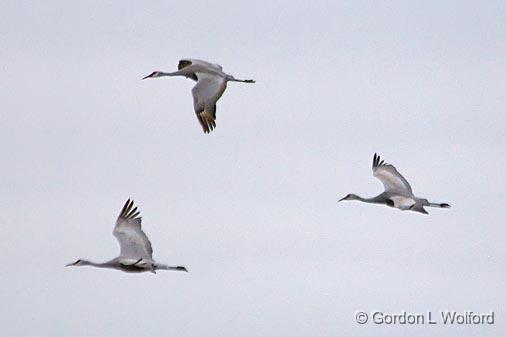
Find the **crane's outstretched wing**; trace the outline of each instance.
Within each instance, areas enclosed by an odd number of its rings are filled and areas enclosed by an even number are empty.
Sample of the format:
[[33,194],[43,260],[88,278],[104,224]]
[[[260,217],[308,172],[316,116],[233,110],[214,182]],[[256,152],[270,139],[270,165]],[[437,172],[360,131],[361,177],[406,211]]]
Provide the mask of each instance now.
[[137,260],[142,259],[146,261],[152,261],[152,254],[153,252],[151,244],[145,233],[141,230],[141,217],[138,217],[139,213],[134,205],[133,200],[128,199],[122,209],[120,214],[117,219],[113,234],[118,240],[120,247],[120,258]]
[[394,191],[407,193],[412,194],[412,190],[411,187],[407,181],[396,169],[393,165],[385,163],[377,154],[374,154],[372,168],[373,172],[373,176],[379,179],[383,184],[386,191]]
[[199,73],[199,79],[197,83],[192,89],[192,93],[194,101],[194,109],[198,119],[205,133],[211,132],[216,126],[216,103],[225,91],[227,84],[226,80],[222,77]]

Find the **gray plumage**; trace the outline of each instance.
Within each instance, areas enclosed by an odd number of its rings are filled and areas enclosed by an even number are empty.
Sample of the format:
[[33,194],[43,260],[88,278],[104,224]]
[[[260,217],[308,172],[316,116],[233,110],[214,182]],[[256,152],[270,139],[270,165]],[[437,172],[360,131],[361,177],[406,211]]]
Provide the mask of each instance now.
[[216,126],[216,104],[226,89],[227,83],[231,81],[235,82],[252,83],[256,82],[253,80],[243,80],[237,79],[233,76],[225,73],[220,65],[207,62],[202,60],[194,59],[181,59],[178,64],[178,71],[169,73],[159,71],[155,71],[149,75],[144,77],[143,79],[167,76],[183,76],[191,79],[197,82],[192,91],[194,106],[194,110],[199,121],[205,133],[211,132]]
[[363,198],[355,194],[350,194],[339,200],[357,200],[368,203],[382,204],[402,210],[408,210],[428,214],[424,207],[450,208],[450,205],[446,203],[434,203],[430,202],[426,199],[416,197],[413,193],[410,185],[406,179],[399,173],[393,165],[385,163],[377,154],[374,154],[372,166],[373,176],[379,179],[382,183],[384,187],[384,192],[373,198]]
[[134,205],[133,200],[128,199],[121,211],[117,219],[113,232],[120,246],[120,255],[112,260],[102,263],[97,263],[81,259],[66,266],[91,266],[101,268],[108,268],[120,270],[126,272],[144,272],[149,271],[156,274],[156,270],[165,270],[188,271],[184,266],[170,266],[155,262],[152,256],[153,252],[151,243],[141,227],[142,219],[139,215],[140,213]]

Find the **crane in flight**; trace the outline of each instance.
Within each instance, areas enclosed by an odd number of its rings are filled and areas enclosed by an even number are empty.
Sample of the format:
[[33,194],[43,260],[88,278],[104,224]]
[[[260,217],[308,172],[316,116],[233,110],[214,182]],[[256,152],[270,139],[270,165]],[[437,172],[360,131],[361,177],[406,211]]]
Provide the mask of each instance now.
[[237,79],[233,76],[225,73],[220,65],[207,62],[202,60],[194,59],[181,59],[178,65],[178,71],[168,73],[160,71],[155,71],[143,78],[144,79],[168,76],[183,76],[191,79],[197,82],[192,91],[194,106],[194,110],[205,134],[211,132],[216,126],[216,104],[224,92],[227,86],[227,82],[232,82],[255,83],[255,80],[245,80]]
[[187,272],[186,268],[182,266],[170,266],[155,262],[152,256],[153,252],[151,244],[146,234],[142,230],[140,213],[134,205],[133,200],[128,199],[121,211],[117,219],[113,232],[120,245],[120,255],[110,261],[102,263],[97,263],[82,259],[66,265],[67,266],[91,266],[101,268],[107,268],[119,270],[126,272],[148,272],[156,273],[156,270],[170,270]]
[[338,201],[349,200],[357,200],[368,203],[382,204],[402,210],[408,210],[428,214],[424,207],[425,206],[429,207],[448,208],[451,206],[446,203],[433,203],[425,199],[414,196],[412,189],[408,182],[396,169],[393,165],[385,163],[377,154],[374,154],[372,168],[374,177],[378,178],[384,186],[385,191],[377,196],[372,198],[363,198],[355,194],[349,194]]

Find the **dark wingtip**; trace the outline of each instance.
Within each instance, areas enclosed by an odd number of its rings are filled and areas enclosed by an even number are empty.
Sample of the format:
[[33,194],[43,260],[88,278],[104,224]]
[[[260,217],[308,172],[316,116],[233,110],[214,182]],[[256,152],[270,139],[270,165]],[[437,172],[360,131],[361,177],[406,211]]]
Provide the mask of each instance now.
[[380,162],[380,157],[376,152],[373,157],[373,168],[377,167],[382,164]]
[[123,215],[129,206],[130,202],[130,198],[128,198],[121,210],[120,215],[121,216]]
[[451,208],[451,205],[447,203],[442,203],[439,205],[443,208]]
[[135,219],[140,213],[141,212],[137,211],[137,207],[134,207],[134,200],[130,198],[129,198],[124,205],[120,213],[119,217],[125,219],[129,220],[130,219]]
[[380,156],[376,153],[375,153],[373,157],[373,168],[375,168],[383,165],[387,165],[384,160],[382,160]]

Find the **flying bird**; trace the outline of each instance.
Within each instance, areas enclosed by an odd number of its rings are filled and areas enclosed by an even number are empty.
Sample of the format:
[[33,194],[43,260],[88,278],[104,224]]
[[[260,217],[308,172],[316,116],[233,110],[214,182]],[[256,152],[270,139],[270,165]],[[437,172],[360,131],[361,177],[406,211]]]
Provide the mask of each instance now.
[[144,77],[143,80],[149,78],[156,78],[166,76],[184,76],[197,82],[192,91],[194,106],[194,110],[205,134],[211,132],[216,126],[216,103],[224,92],[227,86],[227,82],[232,82],[255,83],[255,80],[245,80],[237,79],[233,76],[225,73],[220,65],[207,62],[202,60],[194,59],[181,59],[178,65],[178,71],[168,73],[160,71],[154,71],[149,75]]
[[374,154],[372,168],[373,172],[373,176],[379,179],[383,183],[385,191],[377,196],[372,198],[363,198],[355,194],[349,194],[339,200],[357,200],[368,203],[382,204],[402,210],[408,210],[428,214],[428,213],[423,206],[443,208],[448,208],[451,206],[446,203],[434,203],[430,202],[426,199],[419,198],[414,195],[411,187],[408,182],[396,169],[393,165],[385,163],[377,154]]
[[156,270],[171,270],[188,272],[186,268],[182,266],[170,266],[158,263],[154,261],[152,256],[153,252],[151,244],[147,236],[142,230],[140,213],[134,205],[133,200],[128,199],[121,211],[117,219],[113,232],[120,245],[120,255],[110,261],[102,263],[96,263],[86,260],[80,259],[65,266],[91,266],[101,268],[108,268],[120,270],[126,272],[145,272],[149,271],[156,274]]

